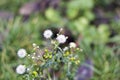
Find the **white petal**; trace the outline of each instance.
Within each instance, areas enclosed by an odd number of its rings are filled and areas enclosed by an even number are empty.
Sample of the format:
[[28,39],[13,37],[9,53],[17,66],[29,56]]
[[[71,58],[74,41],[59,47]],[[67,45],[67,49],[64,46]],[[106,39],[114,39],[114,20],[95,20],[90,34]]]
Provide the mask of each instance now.
[[25,73],[26,67],[23,65],[19,65],[16,69],[16,73],[21,74]]
[[59,43],[65,43],[67,38],[66,39],[65,35],[58,35],[56,39]]
[[70,48],[75,48],[76,47],[76,43],[72,42],[68,45],[70,45]]
[[18,57],[23,58],[25,57],[27,53],[25,49],[19,49],[17,53]]
[[46,39],[51,38],[51,37],[53,34],[51,30],[45,30],[43,34],[43,35]]

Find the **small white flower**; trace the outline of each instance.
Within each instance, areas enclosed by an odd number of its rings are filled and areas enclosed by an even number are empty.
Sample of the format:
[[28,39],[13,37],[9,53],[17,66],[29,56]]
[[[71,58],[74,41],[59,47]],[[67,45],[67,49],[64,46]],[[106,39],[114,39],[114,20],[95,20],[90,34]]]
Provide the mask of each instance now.
[[76,47],[76,43],[72,42],[71,41],[69,45],[70,47],[71,48],[75,48]]
[[32,55],[28,54],[28,58],[29,57]]
[[30,70],[30,68],[27,68],[26,71],[29,72]]
[[27,68],[23,65],[19,65],[18,67],[17,65],[16,72],[16,73],[21,74],[25,73],[26,69]]
[[32,58],[33,59],[35,59],[34,55]]
[[36,48],[39,48],[39,46],[36,46]]
[[67,38],[67,37],[64,36],[66,35],[58,35],[56,39],[59,43],[65,43]]
[[53,34],[54,33],[50,30],[45,30],[43,34],[43,35],[46,39],[51,38],[51,37]]
[[34,47],[38,46],[34,43],[31,45]]
[[62,51],[66,51],[70,48],[66,47],[62,49],[64,50]]
[[18,57],[23,58],[25,57],[27,53],[25,49],[19,49],[17,53]]

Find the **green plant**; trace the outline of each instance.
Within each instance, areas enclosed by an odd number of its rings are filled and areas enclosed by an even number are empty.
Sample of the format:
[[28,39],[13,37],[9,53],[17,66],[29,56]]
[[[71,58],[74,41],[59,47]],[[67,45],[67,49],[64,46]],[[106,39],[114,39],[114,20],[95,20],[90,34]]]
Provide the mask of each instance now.
[[[16,70],[17,73],[19,74],[23,74],[23,78],[27,80],[36,79],[42,79],[42,78],[51,80],[54,79],[74,79],[75,74],[77,69],[77,66],[80,62],[80,56],[79,58],[78,53],[81,53],[81,49],[77,48],[76,49],[76,44],[72,42],[70,44],[68,47],[66,47],[63,49],[59,47],[59,44],[62,44],[66,42],[67,38],[66,36],[65,38],[65,36],[61,34],[61,29],[60,31],[57,35],[57,37],[54,41],[54,39],[51,39],[52,34],[54,34],[50,31],[52,30],[46,30],[43,35],[46,39],[50,40],[50,43],[48,42],[46,47],[42,49],[34,43],[33,44],[33,49],[31,54],[28,54],[25,58],[26,52],[24,49],[20,49],[18,52],[18,56],[21,58],[24,58],[25,62],[21,64],[25,64],[23,65],[19,65]],[[56,74],[59,73],[59,75]],[[26,67],[26,71],[25,69]]]

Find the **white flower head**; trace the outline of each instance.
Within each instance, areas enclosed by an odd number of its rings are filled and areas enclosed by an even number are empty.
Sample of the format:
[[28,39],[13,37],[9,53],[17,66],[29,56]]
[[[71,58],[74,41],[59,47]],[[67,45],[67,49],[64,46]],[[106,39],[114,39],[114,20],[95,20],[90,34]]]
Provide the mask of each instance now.
[[60,43],[65,43],[67,38],[66,36],[65,38],[65,35],[60,34],[62,35],[57,35],[57,36],[56,40]]
[[76,48],[76,43],[72,42],[71,41],[69,45],[70,47],[71,48]]
[[34,47],[38,46],[34,43],[31,45]]
[[18,57],[20,58],[24,58],[27,54],[26,50],[24,49],[19,49],[17,53]]
[[48,29],[49,30],[45,30],[43,34],[43,36],[47,39],[52,38],[50,37],[54,34],[53,33],[52,31]]
[[17,65],[16,72],[16,73],[20,74],[24,74],[26,70],[26,67],[23,65],[19,65],[18,67]]
[[68,47],[64,47],[63,50],[63,51],[67,51],[69,48]]

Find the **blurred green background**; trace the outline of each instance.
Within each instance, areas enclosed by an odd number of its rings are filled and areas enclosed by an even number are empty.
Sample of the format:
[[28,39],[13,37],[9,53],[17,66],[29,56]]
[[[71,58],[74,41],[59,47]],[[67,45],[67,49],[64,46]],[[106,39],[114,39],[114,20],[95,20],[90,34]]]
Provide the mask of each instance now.
[[21,59],[18,58],[16,54],[19,48],[23,48],[27,49],[28,53],[29,53],[32,47],[32,43],[36,43],[40,45],[44,45],[44,40],[42,34],[44,29],[52,29],[55,34],[58,29],[62,27],[65,31],[65,35],[68,35],[70,38],[69,42],[71,41],[75,41],[82,48],[86,54],[88,56],[93,60],[94,68],[94,74],[91,80],[120,80],[120,1],[118,0],[0,0],[0,80],[18,80],[17,78],[17,74],[15,73],[15,69],[18,64],[22,63]]

